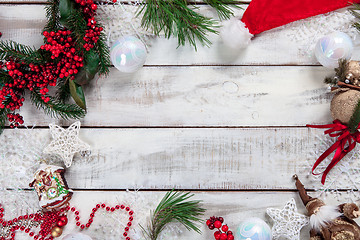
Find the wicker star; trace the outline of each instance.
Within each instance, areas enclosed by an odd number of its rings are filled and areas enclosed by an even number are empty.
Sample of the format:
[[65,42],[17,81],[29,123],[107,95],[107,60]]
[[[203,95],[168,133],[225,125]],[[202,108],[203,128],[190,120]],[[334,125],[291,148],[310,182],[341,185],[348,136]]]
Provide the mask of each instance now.
[[278,209],[270,208],[267,209],[267,214],[273,219],[274,223],[272,230],[273,239],[279,239],[280,237],[284,237],[290,240],[298,240],[300,237],[300,230],[309,223],[309,218],[304,215],[298,213],[294,198],[293,198],[288,202],[287,202],[285,206],[282,210]]
[[86,143],[79,139],[80,123],[79,121],[72,124],[69,128],[65,129],[59,126],[52,124],[49,125],[51,135],[53,139],[48,146],[44,149],[44,153],[55,154],[61,157],[66,167],[70,167],[75,153],[80,152],[90,151],[90,146]]

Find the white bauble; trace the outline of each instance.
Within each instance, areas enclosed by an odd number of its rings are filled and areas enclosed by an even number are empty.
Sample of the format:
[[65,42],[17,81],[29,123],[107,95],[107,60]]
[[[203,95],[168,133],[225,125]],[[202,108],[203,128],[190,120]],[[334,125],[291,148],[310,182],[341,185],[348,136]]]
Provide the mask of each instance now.
[[220,30],[220,36],[225,46],[226,46],[232,49],[239,49],[246,48],[249,44],[253,36],[245,26],[245,25],[242,21],[234,17],[228,20],[224,21],[223,20],[222,26]]
[[259,218],[249,218],[242,222],[237,229],[235,235],[235,240],[271,240],[272,236],[271,235],[271,231],[270,227],[266,224],[266,222]]
[[137,38],[132,36],[127,36],[119,39],[112,45],[110,52],[110,56],[112,63],[119,71],[127,73],[132,73],[136,71],[141,68],[144,64],[146,59],[147,53],[146,48],[143,42]]
[[351,38],[347,34],[340,32],[335,32],[331,34],[323,37],[319,39],[315,47],[315,55],[317,59],[324,67],[331,68],[336,68],[338,65],[338,59],[350,59],[353,51],[353,44]]

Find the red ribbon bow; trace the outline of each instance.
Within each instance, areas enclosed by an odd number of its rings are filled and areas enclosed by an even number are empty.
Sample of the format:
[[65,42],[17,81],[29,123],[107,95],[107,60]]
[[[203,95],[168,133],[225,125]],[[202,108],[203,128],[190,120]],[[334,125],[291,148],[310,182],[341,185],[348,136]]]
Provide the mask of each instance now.
[[336,142],[321,155],[317,160],[313,166],[312,170],[312,174],[317,175],[322,173],[315,174],[314,171],[320,163],[334,151],[336,150],[335,154],[331,162],[324,171],[322,176],[321,183],[324,184],[327,175],[330,171],[344,156],[355,148],[356,144],[360,142],[360,132],[356,131],[355,133],[351,133],[346,125],[342,124],[339,120],[334,120],[333,124],[321,125],[306,125],[307,127],[316,128],[330,128],[324,131],[325,136],[327,134],[332,137],[338,137]]

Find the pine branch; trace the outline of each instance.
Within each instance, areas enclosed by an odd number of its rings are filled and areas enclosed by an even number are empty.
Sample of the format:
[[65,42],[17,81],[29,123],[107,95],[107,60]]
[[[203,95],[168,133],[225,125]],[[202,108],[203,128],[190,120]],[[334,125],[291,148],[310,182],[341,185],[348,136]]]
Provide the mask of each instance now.
[[12,77],[8,74],[8,72],[2,69],[0,69],[0,87],[2,87],[5,83],[9,83],[13,81]]
[[324,83],[332,85],[336,85],[338,81],[345,82],[346,78],[346,73],[348,64],[348,60],[344,59],[340,59],[339,62],[339,67],[335,68],[335,77],[327,77],[324,79]]
[[20,44],[13,41],[0,41],[0,60],[7,60],[12,58],[13,59],[25,62],[31,64],[29,63],[40,64],[45,64],[45,61],[42,55],[35,49],[31,47]]
[[196,39],[203,45],[208,46],[212,43],[207,37],[208,33],[219,33],[213,28],[216,28],[216,21],[206,17],[196,12],[188,6],[186,0],[147,0],[147,3],[143,5],[138,15],[143,14],[142,21],[142,27],[147,30],[151,29],[155,35],[159,35],[163,31],[167,39],[174,35],[178,38],[178,45],[185,45],[187,42],[196,48]]
[[42,95],[38,92],[34,90],[34,91],[31,92],[31,99],[34,105],[39,109],[43,109],[45,113],[49,115],[54,118],[62,118],[66,120],[69,119],[79,119],[84,117],[85,115],[85,110],[82,109],[78,106],[74,104],[66,104],[50,96],[46,96],[50,98],[50,100],[46,104],[41,98]]
[[59,9],[59,0],[49,0],[47,1],[48,5],[45,8],[46,12],[46,16],[48,20],[47,23],[44,28],[44,31],[48,31],[49,32],[53,31],[55,32],[61,28],[60,18]]
[[359,101],[352,116],[349,121],[348,126],[350,133],[352,133],[356,132],[360,122],[360,101]]
[[233,17],[233,12],[231,9],[231,7],[240,8],[237,4],[238,2],[234,0],[205,0],[205,3],[209,4],[212,7],[216,10],[218,14],[220,19],[222,20],[229,19],[232,15]]
[[146,230],[142,227],[145,236],[150,240],[156,240],[162,231],[168,223],[174,222],[178,222],[185,226],[189,230],[193,230],[199,233],[201,232],[196,223],[200,223],[202,221],[199,217],[205,212],[205,209],[200,206],[201,201],[192,201],[188,200],[194,195],[189,193],[179,192],[173,190],[166,193],[166,194],[157,207],[151,217],[151,221]]
[[61,79],[59,78],[57,82],[57,88],[56,99],[63,103],[64,103],[70,99],[70,96],[69,83],[67,78]]
[[7,115],[9,113],[9,109],[5,108],[4,109],[0,109],[0,134],[2,133],[4,128],[7,121],[8,120]]
[[[109,48],[106,42],[106,37],[104,33],[102,31],[97,42],[95,45],[96,50],[99,56],[99,61],[100,59],[99,66],[99,74],[102,75],[102,74],[106,75],[108,74],[110,70],[109,69],[111,65],[110,58],[110,53]],[[100,23],[97,27],[101,27]]]
[[72,31],[72,35],[73,35],[76,46],[76,49],[80,50],[83,54],[85,52],[83,46],[85,43],[84,38],[86,33],[87,25],[87,24],[82,13],[79,9],[73,9],[69,15],[63,23],[66,27]]

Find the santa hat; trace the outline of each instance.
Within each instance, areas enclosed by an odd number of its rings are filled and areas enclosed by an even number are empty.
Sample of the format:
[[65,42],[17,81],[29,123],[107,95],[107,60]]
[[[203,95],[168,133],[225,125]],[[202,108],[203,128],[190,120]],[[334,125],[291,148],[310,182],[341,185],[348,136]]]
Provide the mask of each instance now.
[[252,0],[243,15],[240,21],[238,19],[234,18],[224,22],[220,34],[225,44],[233,48],[241,48],[247,46],[253,36],[260,33],[289,23],[298,20],[325,13],[348,6],[353,3],[359,3],[360,0],[273,0],[269,1],[259,0]]

